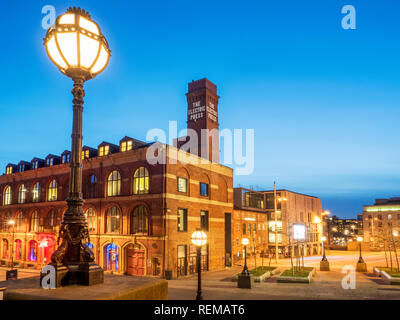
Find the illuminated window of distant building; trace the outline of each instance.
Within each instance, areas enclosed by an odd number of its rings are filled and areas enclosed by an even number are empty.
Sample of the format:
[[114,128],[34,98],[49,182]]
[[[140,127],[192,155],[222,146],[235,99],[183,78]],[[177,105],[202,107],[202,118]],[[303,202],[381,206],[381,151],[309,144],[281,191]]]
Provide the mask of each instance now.
[[149,225],[148,217],[148,213],[146,207],[143,206],[139,206],[135,208],[135,210],[131,213],[130,220],[130,233],[133,234],[148,234],[148,223]]
[[13,173],[13,169],[12,166],[8,166],[7,168],[6,166],[6,174],[8,175]]
[[56,180],[52,180],[50,184],[49,183],[48,192],[48,201],[57,201],[57,184]]
[[109,233],[116,233],[120,231],[120,212],[118,208],[116,207],[112,207],[107,210],[106,219],[106,232]]
[[[275,232],[275,221],[271,221],[269,222],[269,226],[268,230],[271,232]],[[282,221],[277,221],[276,224],[277,228],[277,232],[281,232],[282,230]]]
[[40,183],[38,182],[34,184],[32,190],[32,202],[39,202],[40,188]]
[[38,245],[37,247],[37,242],[33,240],[32,239],[29,243],[29,251],[28,260],[32,262],[36,262],[37,260],[37,251]]
[[186,178],[178,177],[177,182],[178,192],[186,193],[187,191],[187,180]]
[[7,259],[8,257],[8,241],[5,239],[3,239],[2,244],[2,250],[3,254],[2,257],[3,259]]
[[47,226],[52,227],[56,226],[57,224],[57,218],[56,213],[54,209],[53,209],[48,213],[47,218]]
[[31,218],[30,227],[30,231],[33,232],[38,232],[39,230],[39,215],[37,211],[34,211],[32,214]]
[[120,173],[116,170],[115,170],[109,174],[107,182],[107,196],[109,197],[116,196],[120,195],[121,187],[121,178]]
[[200,210],[200,226],[201,230],[205,231],[209,231],[209,212],[207,211],[202,210],[201,212]]
[[99,156],[105,156],[109,154],[109,146],[107,145],[105,146],[103,146],[99,148]]
[[95,232],[96,230],[96,214],[94,210],[95,209],[90,208],[88,209],[87,209],[86,213],[88,225],[88,228],[89,232]]
[[181,232],[186,232],[187,230],[187,209],[180,209],[182,208],[178,209],[177,226],[178,231]]
[[120,145],[121,152],[124,152],[132,150],[132,140],[128,140],[130,141],[125,141],[121,142],[121,147]]
[[22,258],[22,241],[18,239],[15,242],[15,259],[17,260],[21,260]]
[[24,226],[24,220],[22,212],[18,212],[16,216],[15,227],[17,231],[22,231]]
[[12,201],[12,195],[11,188],[12,187],[8,186],[5,188],[4,195],[4,199],[3,204],[6,205],[11,205]]
[[134,194],[144,194],[149,193],[149,173],[146,167],[140,167],[135,171],[134,176]]
[[85,150],[83,151],[82,152],[82,160],[89,158],[90,152],[89,154],[89,150]]
[[[271,243],[275,243],[275,233],[269,233],[269,242]],[[278,243],[282,243],[282,234],[278,233],[277,235]]]
[[26,189],[24,184],[23,184],[19,187],[18,194],[18,203],[21,204],[25,203],[26,201],[26,197],[27,189]]

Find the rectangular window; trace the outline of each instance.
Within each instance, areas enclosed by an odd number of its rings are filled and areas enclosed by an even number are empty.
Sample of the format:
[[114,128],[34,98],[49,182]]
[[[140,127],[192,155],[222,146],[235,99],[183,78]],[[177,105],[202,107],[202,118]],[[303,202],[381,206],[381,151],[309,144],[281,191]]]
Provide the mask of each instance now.
[[131,140],[127,142],[127,151],[133,150],[132,149],[132,141]]
[[247,224],[243,223],[243,231],[242,229],[244,235],[245,233],[246,235],[246,225]]
[[186,193],[187,191],[187,179],[180,177],[178,177],[178,192]]
[[250,235],[251,233],[251,225],[249,222],[248,227],[248,231]]
[[200,195],[203,196],[208,196],[208,184],[204,183],[200,183]]
[[181,232],[186,232],[187,230],[187,209],[178,209],[177,226],[178,231]]
[[127,151],[127,144],[125,141],[121,143],[121,148],[120,146],[121,152],[123,152]]
[[[271,243],[275,243],[275,233],[269,233],[269,242]],[[277,234],[278,243],[282,243],[282,234],[277,233],[279,234]]]
[[208,211],[202,211],[204,210],[200,211],[200,226],[201,230],[205,231],[209,231],[209,215]]

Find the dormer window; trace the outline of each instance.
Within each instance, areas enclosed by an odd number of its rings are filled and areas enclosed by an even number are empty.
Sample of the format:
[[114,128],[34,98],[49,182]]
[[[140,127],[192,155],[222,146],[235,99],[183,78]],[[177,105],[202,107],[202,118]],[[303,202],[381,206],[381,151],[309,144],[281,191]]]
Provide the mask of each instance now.
[[82,152],[82,160],[89,158],[89,150],[85,150],[83,151]]
[[20,164],[19,167],[19,171],[21,172],[25,171],[25,164]]
[[38,169],[38,161],[34,161],[32,164],[32,168],[34,169]]
[[99,149],[99,156],[105,156],[109,154],[109,151],[110,149],[108,145],[104,146],[101,146]]
[[13,173],[13,169],[12,166],[8,166],[7,168],[6,166],[6,174],[8,175]]
[[47,161],[47,165],[49,166],[53,166],[54,160],[54,158],[48,158]]
[[71,162],[70,161],[70,153],[65,153],[67,154],[62,155],[61,161],[63,164]]
[[128,140],[130,141],[125,141],[121,142],[121,147],[120,145],[121,152],[124,152],[132,150],[132,144],[133,146],[132,140]]

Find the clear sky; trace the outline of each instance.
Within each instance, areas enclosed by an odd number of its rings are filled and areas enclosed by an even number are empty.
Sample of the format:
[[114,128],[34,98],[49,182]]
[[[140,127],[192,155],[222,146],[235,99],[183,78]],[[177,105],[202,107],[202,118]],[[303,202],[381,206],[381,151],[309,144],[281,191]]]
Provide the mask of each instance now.
[[[84,116],[84,144],[95,147],[105,140],[116,144],[125,135],[144,140],[150,128],[168,129],[168,120],[177,120],[180,130],[186,126],[186,102],[187,82],[206,77],[218,85],[220,128],[253,128],[255,132],[255,170],[251,176],[235,176],[233,184],[270,189],[276,179],[278,187],[321,197],[324,208],[340,216],[351,218],[362,211],[362,205],[371,204],[375,198],[399,196],[400,180],[399,118],[400,86],[400,4],[396,1],[379,0],[367,1],[350,0],[268,1],[205,0],[201,1],[132,1],[122,0],[106,1],[6,0],[0,12],[2,48],[0,52],[1,73],[0,84],[0,167],[2,172],[8,162],[30,161],[35,156],[44,158],[49,153],[59,154],[70,147],[72,83],[53,66],[47,57],[42,42],[45,32],[41,26],[43,5],[54,5],[59,15],[71,5],[84,7],[100,25],[112,48],[112,58],[106,71],[96,79],[87,83]],[[357,30],[345,30],[341,28],[342,8],[346,3],[356,7]]]

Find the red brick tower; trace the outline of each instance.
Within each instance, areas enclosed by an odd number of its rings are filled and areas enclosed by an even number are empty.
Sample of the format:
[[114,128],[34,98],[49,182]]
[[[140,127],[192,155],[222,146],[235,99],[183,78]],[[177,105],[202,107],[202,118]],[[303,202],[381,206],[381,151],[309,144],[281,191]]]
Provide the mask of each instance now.
[[[219,97],[217,94],[217,86],[207,79],[205,78],[200,80],[189,82],[188,87],[187,99],[188,105],[188,113],[187,128],[196,131],[199,140],[198,143],[198,151],[199,155],[213,162],[219,163],[219,133],[218,110],[218,105]],[[208,132],[202,132],[202,129],[208,129]]]

